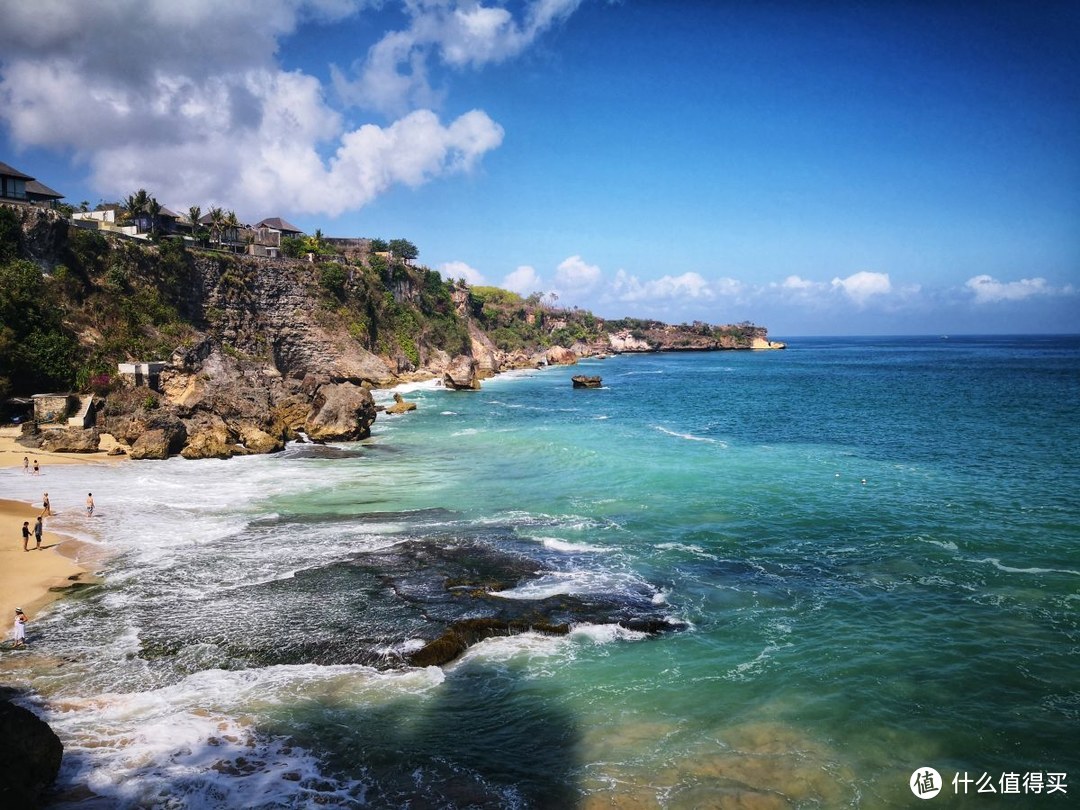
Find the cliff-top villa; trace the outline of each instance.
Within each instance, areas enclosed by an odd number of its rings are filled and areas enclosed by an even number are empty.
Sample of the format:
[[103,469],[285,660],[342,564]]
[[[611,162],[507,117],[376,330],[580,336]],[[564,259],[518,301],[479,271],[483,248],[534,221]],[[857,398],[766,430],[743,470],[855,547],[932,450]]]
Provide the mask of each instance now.
[[37,181],[34,177],[24,174],[6,163],[0,162],[0,203],[6,203],[18,205],[34,205],[46,207],[54,207],[57,201],[63,199],[64,195]]

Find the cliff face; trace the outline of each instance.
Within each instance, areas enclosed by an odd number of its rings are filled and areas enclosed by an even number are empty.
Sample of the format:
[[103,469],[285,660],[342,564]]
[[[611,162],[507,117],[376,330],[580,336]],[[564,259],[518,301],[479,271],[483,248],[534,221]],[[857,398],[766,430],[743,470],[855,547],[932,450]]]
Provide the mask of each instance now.
[[[48,298],[62,313],[61,337],[71,342],[72,387],[98,393],[98,429],[112,433],[138,457],[159,458],[178,452],[191,458],[271,451],[303,433],[317,440],[352,440],[367,436],[376,412],[368,389],[410,379],[438,377],[454,388],[476,388],[481,379],[509,368],[574,362],[581,356],[633,351],[710,350],[769,347],[765,329],[747,324],[723,327],[700,324],[673,326],[651,321],[604,321],[585,311],[556,309],[505,291],[447,282],[432,270],[366,253],[319,262],[258,258],[126,241],[74,229],[51,211],[22,216],[17,228],[0,229],[0,255],[32,261],[45,274],[27,294]],[[156,390],[133,387],[116,374],[117,362],[166,361]]]

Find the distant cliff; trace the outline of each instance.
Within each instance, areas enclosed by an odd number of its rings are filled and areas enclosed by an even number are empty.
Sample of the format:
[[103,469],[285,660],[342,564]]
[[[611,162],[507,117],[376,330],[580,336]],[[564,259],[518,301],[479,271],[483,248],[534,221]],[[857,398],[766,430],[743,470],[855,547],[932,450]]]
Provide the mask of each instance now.
[[[318,440],[348,440],[365,437],[376,414],[368,388],[435,377],[455,387],[476,387],[481,379],[509,368],[575,362],[578,357],[622,352],[772,348],[764,328],[748,324],[717,326],[700,323],[676,326],[641,320],[605,321],[586,311],[561,309],[499,289],[443,280],[437,272],[380,254],[357,252],[308,260],[264,259],[185,247],[176,241],[153,245],[71,228],[52,211],[0,208],[0,350],[0,392],[27,394],[50,388],[94,392],[98,398],[97,430],[111,433],[137,457],[162,457],[179,451],[189,458],[272,451],[302,433]],[[117,372],[117,362],[166,361],[155,389],[135,388]]]

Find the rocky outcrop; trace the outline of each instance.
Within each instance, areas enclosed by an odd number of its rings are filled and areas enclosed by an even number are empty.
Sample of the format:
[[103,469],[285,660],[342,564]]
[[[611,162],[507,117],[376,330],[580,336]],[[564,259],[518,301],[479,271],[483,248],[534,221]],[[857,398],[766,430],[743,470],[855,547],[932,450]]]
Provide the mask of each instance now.
[[52,729],[32,712],[5,700],[0,702],[0,806],[11,808],[34,808],[40,806],[43,793],[54,781],[59,771],[63,753],[63,745]]
[[578,357],[574,352],[567,348],[559,346],[553,346],[547,350],[546,355],[547,363],[551,365],[572,365],[577,363]]
[[602,387],[602,378],[598,376],[575,375],[571,379],[574,388],[598,388]]
[[400,393],[395,392],[393,396],[394,400],[394,404],[385,408],[385,413],[394,415],[403,414],[417,409],[416,403],[404,400]]
[[376,409],[370,391],[350,383],[321,385],[316,397],[312,414],[305,423],[305,432],[314,441],[353,441],[366,438],[370,435],[370,427],[376,416]]
[[97,452],[99,448],[99,432],[95,429],[90,429],[68,428],[70,429],[43,431],[41,448],[48,452],[87,453]]
[[754,350],[778,350],[786,348],[786,344],[778,341],[772,341],[759,337],[755,337],[752,342],[750,348]]
[[450,366],[443,375],[443,382],[446,387],[455,390],[479,390],[481,386],[478,371],[479,365],[475,358],[465,355],[459,355],[453,359]]

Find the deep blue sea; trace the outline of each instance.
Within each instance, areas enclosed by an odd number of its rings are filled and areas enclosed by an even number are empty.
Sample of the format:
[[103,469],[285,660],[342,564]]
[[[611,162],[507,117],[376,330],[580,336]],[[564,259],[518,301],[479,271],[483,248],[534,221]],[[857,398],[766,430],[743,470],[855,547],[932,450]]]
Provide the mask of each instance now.
[[[55,807],[889,808],[918,806],[911,777],[935,769],[941,794],[928,806],[1067,807],[1080,795],[1080,336],[793,339],[784,351],[629,355],[489,379],[477,393],[414,385],[403,391],[419,410],[377,420],[370,441],[333,447],[294,446],[272,457],[55,467],[35,481],[18,470],[0,471],[3,496],[37,502],[46,488],[59,514],[47,528],[81,537],[97,550],[83,559],[104,575],[104,585],[65,599],[30,626],[33,655],[1,659],[4,680],[34,690],[26,700],[53,723],[67,748]],[[410,657],[456,621],[494,616],[569,624],[565,636],[531,630],[486,638],[448,666],[409,666]],[[601,374],[601,390],[572,389],[570,376]],[[99,514],[88,521],[80,505],[92,489]]]

